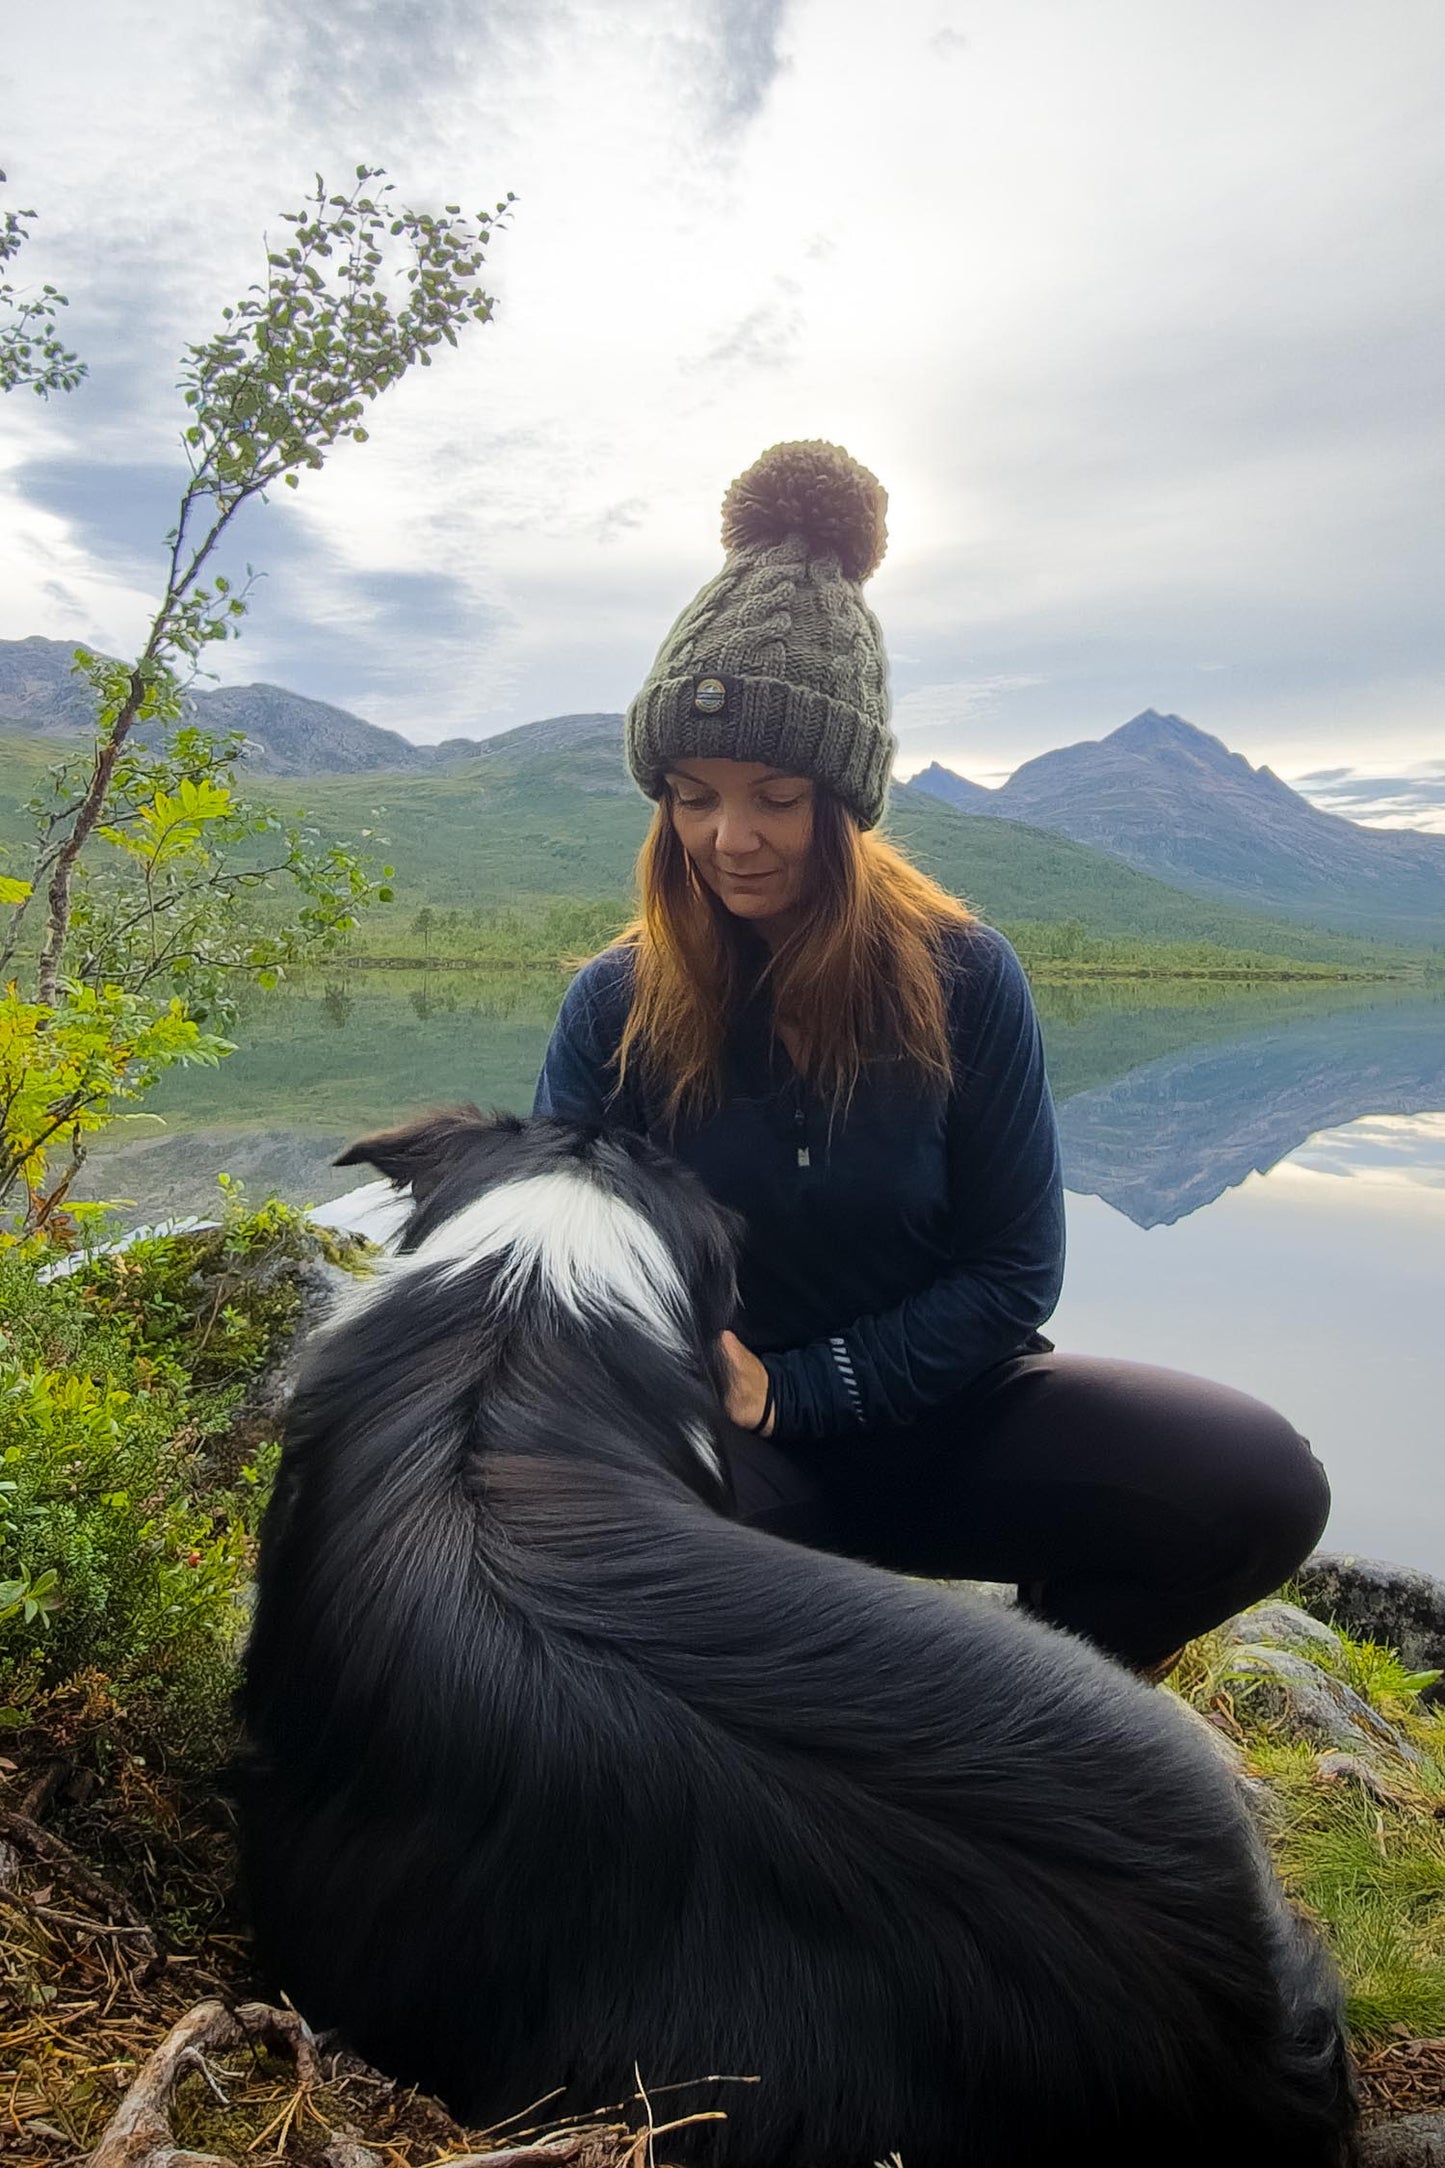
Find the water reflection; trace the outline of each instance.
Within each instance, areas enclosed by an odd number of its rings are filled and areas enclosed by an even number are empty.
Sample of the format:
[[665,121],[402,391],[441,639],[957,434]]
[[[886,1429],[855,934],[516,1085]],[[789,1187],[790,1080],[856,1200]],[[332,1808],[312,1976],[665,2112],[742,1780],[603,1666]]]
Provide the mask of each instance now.
[[1445,1485],[1440,1481],[1441,1409],[1445,1402],[1445,1345],[1438,1323],[1445,1284],[1445,1113],[1368,1117],[1316,1135],[1265,1174],[1252,1173],[1210,1206],[1171,1226],[1140,1227],[1092,1194],[1068,1197],[1069,1265],[1063,1299],[1048,1332],[1073,1352],[1117,1355],[1218,1379],[1278,1407],[1312,1443],[1330,1477],[1334,1503],[1325,1542],[1445,1574]]
[[[1223,1044],[1192,1045],[1065,1100],[1058,1109],[1067,1187],[1101,1198],[1142,1228],[1172,1224],[1214,1201],[1252,1174],[1264,1173],[1319,1131],[1334,1130],[1361,1117],[1409,1116],[1445,1110],[1445,1003],[1418,1000],[1297,1018]],[[1431,1132],[1411,1132],[1410,1150],[1430,1158]]]
[[[1445,1001],[1368,988],[1327,995],[1306,988],[1225,991],[1199,984],[1128,985],[1041,987],[1038,996],[1070,1190],[1099,1197],[1141,1227],[1172,1225],[1282,1160],[1309,1138],[1366,1116],[1377,1120],[1445,1110]],[[213,1071],[173,1072],[147,1101],[147,1114],[87,1168],[82,1194],[131,1198],[126,1217],[205,1209],[215,1201],[215,1174],[229,1171],[257,1195],[271,1189],[296,1201],[322,1201],[340,1192],[328,1160],[344,1140],[424,1106],[464,1101],[524,1111],[566,980],[564,974],[531,971],[364,973],[256,1001],[236,1030],[240,1051]]]
[[1396,1191],[1408,1200],[1422,1190],[1429,1192],[1445,1191],[1445,1113],[1421,1113],[1409,1119],[1385,1116],[1363,1118],[1344,1128],[1316,1135],[1290,1157],[1282,1171],[1296,1177],[1304,1171],[1367,1184],[1373,1191]]
[[[1378,988],[1237,990],[1162,985],[1041,988],[1039,1001],[1065,1151],[1070,1253],[1065,1295],[1049,1333],[1070,1350],[1121,1355],[1215,1377],[1276,1404],[1311,1438],[1330,1471],[1337,1501],[1328,1539],[1445,1573],[1445,1490],[1438,1473],[1445,1348],[1438,1326],[1445,1258],[1445,1000]],[[566,978],[558,973],[432,973],[370,974],[261,1002],[241,1021],[239,1052],[218,1069],[171,1076],[147,1104],[175,1127],[147,1118],[87,1167],[84,1195],[127,1198],[126,1223],[216,1209],[218,1172],[240,1180],[251,1195],[323,1203],[356,1186],[356,1171],[329,1164],[343,1142],[424,1105],[464,1100],[525,1109]]]

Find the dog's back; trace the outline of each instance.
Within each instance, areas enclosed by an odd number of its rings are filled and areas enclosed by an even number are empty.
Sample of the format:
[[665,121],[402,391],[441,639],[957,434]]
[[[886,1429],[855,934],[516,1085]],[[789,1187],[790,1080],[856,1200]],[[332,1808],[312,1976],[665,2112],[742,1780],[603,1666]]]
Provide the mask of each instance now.
[[[867,2164],[898,2150],[908,2168],[1001,2168],[1095,2149],[1113,2163],[1217,2161],[1322,2168],[1346,2158],[1349,2109],[1333,1985],[1323,1958],[1283,1908],[1227,1773],[1174,1709],[1085,1648],[1026,1621],[739,1527],[717,1513],[701,1428],[717,1421],[704,1353],[723,1319],[704,1314],[669,1338],[638,1316],[528,1311],[497,1253],[450,1276],[413,1271],[321,1342],[298,1405],[267,1527],[244,1701],[253,1747],[242,1790],[245,1871],[262,1960],[307,2016],[474,2121],[500,2120],[561,2085],[569,2113],[665,2085],[670,2112],[724,2109],[668,2145],[739,2168]],[[678,1255],[677,1272],[695,1300],[709,1276]]]

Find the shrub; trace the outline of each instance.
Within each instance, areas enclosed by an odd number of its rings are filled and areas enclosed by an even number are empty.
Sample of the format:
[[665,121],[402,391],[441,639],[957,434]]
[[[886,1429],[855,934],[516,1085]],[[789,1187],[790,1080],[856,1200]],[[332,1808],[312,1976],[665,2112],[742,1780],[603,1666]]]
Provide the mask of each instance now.
[[274,1444],[235,1420],[248,1388],[295,1329],[309,1272],[353,1257],[288,1207],[272,1203],[249,1213],[235,1197],[215,1230],[148,1240],[47,1284],[38,1269],[44,1255],[30,1246],[0,1251],[0,1691],[16,1723],[28,1701],[83,1670],[106,1679],[118,1699],[144,1704],[161,1750],[189,1763],[223,1750],[232,1668],[244,1617],[255,1531],[275,1455]]

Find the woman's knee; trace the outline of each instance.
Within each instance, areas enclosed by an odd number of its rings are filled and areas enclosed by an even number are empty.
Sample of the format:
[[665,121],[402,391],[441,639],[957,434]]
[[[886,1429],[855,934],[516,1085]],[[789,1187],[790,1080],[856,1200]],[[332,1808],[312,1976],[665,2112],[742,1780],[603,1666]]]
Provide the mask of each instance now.
[[1278,1411],[1256,1402],[1257,1413],[1249,1453],[1241,1462],[1236,1512],[1249,1549],[1258,1557],[1258,1573],[1269,1589],[1288,1579],[1317,1545],[1329,1518],[1331,1495],[1327,1474],[1308,1443]]
[[1244,1392],[1188,1373],[1107,1359],[1040,1357],[1052,1367],[1051,1388],[1035,1409],[1060,1424],[1077,1474],[1090,1465],[1123,1495],[1132,1493],[1172,1520],[1178,1542],[1194,1552],[1200,1566],[1263,1592],[1288,1578],[1319,1541],[1330,1507],[1329,1480],[1307,1442],[1281,1412]]
[[1196,1388],[1178,1400],[1177,1465],[1181,1484],[1199,1517],[1201,1559],[1212,1559],[1220,1597],[1234,1611],[1272,1592],[1294,1573],[1318,1543],[1327,1522],[1331,1499],[1327,1474],[1308,1443],[1280,1411],[1250,1396],[1203,1381],[1191,1381]]

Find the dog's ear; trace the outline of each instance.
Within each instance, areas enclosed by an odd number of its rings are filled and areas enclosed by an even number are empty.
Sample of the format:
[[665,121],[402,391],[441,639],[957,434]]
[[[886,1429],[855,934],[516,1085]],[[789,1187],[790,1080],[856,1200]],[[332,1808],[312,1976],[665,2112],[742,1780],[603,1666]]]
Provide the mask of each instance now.
[[409,1187],[418,1204],[425,1201],[468,1145],[497,1128],[504,1117],[486,1116],[472,1104],[429,1112],[391,1129],[357,1140],[341,1152],[333,1163],[339,1166],[370,1164],[398,1188]]

